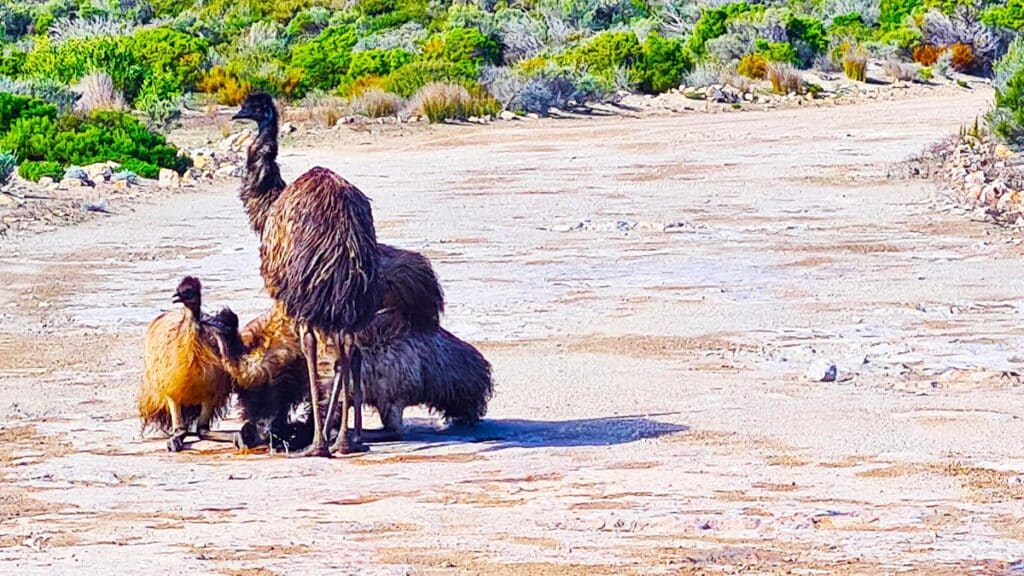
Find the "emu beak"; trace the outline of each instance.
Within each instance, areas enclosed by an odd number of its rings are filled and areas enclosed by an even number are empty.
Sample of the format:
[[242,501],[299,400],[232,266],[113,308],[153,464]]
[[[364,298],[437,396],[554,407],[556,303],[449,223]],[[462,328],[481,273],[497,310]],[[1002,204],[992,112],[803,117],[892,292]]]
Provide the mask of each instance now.
[[237,113],[232,116],[232,120],[254,120],[253,114],[243,107]]
[[183,301],[181,296],[179,292],[175,292],[172,298],[172,303],[182,303]]

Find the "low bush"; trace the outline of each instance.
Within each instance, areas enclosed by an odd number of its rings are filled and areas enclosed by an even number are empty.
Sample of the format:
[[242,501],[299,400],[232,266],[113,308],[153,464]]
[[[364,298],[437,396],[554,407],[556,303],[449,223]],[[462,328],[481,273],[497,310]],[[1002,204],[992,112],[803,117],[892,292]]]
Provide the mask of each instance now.
[[912,52],[912,56],[915,61],[924,66],[932,66],[937,62],[944,50],[936,46],[929,44],[922,44],[915,47]]
[[84,165],[111,160],[123,162],[134,159],[148,163],[159,168],[170,168],[181,172],[190,165],[189,159],[178,155],[175,147],[167,143],[164,137],[152,132],[132,116],[121,112],[97,110],[84,117],[73,114],[57,117],[50,115],[20,115],[10,124],[10,128],[0,138],[0,149],[10,149],[24,161],[53,161],[64,167],[74,165]]
[[20,177],[28,181],[37,182],[44,177],[49,177],[56,181],[60,181],[64,173],[64,169],[60,163],[52,161],[41,161],[23,160],[18,166],[18,173]]
[[643,45],[641,56],[630,71],[630,80],[639,86],[641,90],[650,93],[660,93],[672,88],[678,87],[684,76],[694,66],[694,60],[681,39],[666,39],[656,32],[651,32],[647,37]]
[[378,88],[369,88],[361,91],[350,99],[349,105],[354,113],[371,118],[394,116],[403,108],[404,102],[402,98]]
[[426,85],[420,89],[410,101],[409,106],[410,112],[428,118],[431,123],[442,122],[451,119],[459,119],[463,120],[471,116],[482,116],[499,112],[500,106],[497,101],[489,96],[472,92],[464,86],[437,82]]
[[951,65],[956,71],[964,73],[969,72],[974,68],[975,64],[974,52],[971,46],[963,43],[958,43],[950,46],[951,61]]
[[561,64],[572,66],[579,71],[586,71],[609,80],[614,74],[617,68],[622,67],[629,69],[643,57],[643,49],[636,36],[632,31],[601,32],[583,44],[565,52],[558,59]]
[[769,61],[796,64],[801,61],[794,47],[789,42],[770,42],[759,38],[755,43],[756,50]]
[[744,77],[755,79],[764,79],[767,77],[769,62],[763,55],[756,53],[745,56],[740,60],[737,66],[737,72]]
[[1024,39],[1018,37],[1011,45],[1006,55],[995,64],[993,85],[995,89],[995,104],[993,109],[987,116],[988,124],[994,133],[1015,145],[1024,144]]
[[385,86],[386,91],[396,94],[404,98],[408,98],[430,83],[439,82],[466,85],[475,85],[476,73],[472,68],[448,62],[416,60],[397,69],[387,76]]
[[320,126],[329,128],[334,127],[341,118],[346,115],[347,108],[345,102],[340,98],[326,94],[322,92],[315,92],[306,95],[301,102],[301,108],[308,112],[310,120],[311,120]]
[[290,64],[294,70],[301,74],[301,80],[295,94],[301,96],[310,90],[332,90],[338,87],[348,70],[352,55],[352,49],[358,40],[358,32],[352,25],[329,26],[311,40],[297,45],[292,49]]
[[923,0],[880,0],[879,5],[879,23],[882,30],[887,32],[896,30],[905,26],[907,22],[908,17],[924,8],[924,4]]
[[114,86],[112,78],[103,72],[91,72],[81,79],[73,90],[81,95],[73,107],[76,112],[90,112],[94,110],[124,110],[126,106],[123,98]]
[[155,179],[159,177],[160,167],[145,161],[134,158],[130,158],[121,163],[121,170],[130,172],[144,178]]
[[707,42],[725,34],[727,22],[737,16],[753,11],[763,10],[763,6],[754,6],[745,2],[735,2],[712,8],[705,8],[695,24],[687,46],[694,55],[700,57],[706,54],[706,48]]
[[773,92],[777,94],[799,94],[803,93],[803,81],[800,72],[790,64],[777,62],[773,62],[768,65],[767,74],[768,78],[772,85]]
[[218,65],[205,72],[197,84],[197,89],[201,92],[214,96],[219,103],[230,106],[239,105],[252,90],[252,85],[224,66]]
[[884,71],[886,75],[890,80],[895,81],[909,82],[914,80],[918,75],[918,71],[916,67],[910,64],[904,63],[894,59],[889,59],[883,65]]
[[862,82],[866,82],[867,56],[867,52],[860,46],[847,45],[843,52],[843,66],[844,74],[849,78],[856,81]]
[[44,118],[52,120],[57,117],[57,107],[37,98],[0,92],[0,135],[8,132],[15,121],[22,119]]

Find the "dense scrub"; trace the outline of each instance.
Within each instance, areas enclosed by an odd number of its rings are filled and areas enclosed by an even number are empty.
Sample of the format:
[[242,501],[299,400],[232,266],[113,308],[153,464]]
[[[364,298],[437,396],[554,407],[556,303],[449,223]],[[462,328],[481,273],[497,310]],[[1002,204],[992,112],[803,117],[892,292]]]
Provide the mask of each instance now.
[[83,114],[69,113],[59,114],[56,107],[39,99],[0,92],[0,150],[13,154],[19,163],[19,173],[26,179],[37,180],[42,176],[60,176],[65,168],[75,165],[81,166],[111,160],[123,163],[140,176],[155,178],[162,167],[181,171],[188,167],[188,160],[178,155],[177,150],[160,135],[152,132],[130,114],[109,110],[97,110]]
[[[349,98],[377,114],[435,84],[458,86],[481,99],[485,91],[504,108],[545,113],[550,105],[569,106],[623,89],[656,93],[678,86],[695,68],[729,70],[754,78],[767,78],[769,64],[846,70],[851,77],[862,78],[861,55],[920,62],[930,75],[951,70],[988,74],[1013,35],[1024,29],[1024,0],[777,0],[724,2],[705,0],[538,0],[521,3],[494,2],[456,3],[443,0],[187,0],[0,0],[0,90],[42,97],[64,110],[67,97],[51,86],[72,86],[91,73],[106,73],[125,104],[155,116],[178,104],[183,96],[194,93],[224,104],[236,104],[254,87],[297,101],[312,95],[328,94]],[[4,83],[25,87],[50,81],[51,91],[7,90]],[[372,89],[373,99],[361,95]]]

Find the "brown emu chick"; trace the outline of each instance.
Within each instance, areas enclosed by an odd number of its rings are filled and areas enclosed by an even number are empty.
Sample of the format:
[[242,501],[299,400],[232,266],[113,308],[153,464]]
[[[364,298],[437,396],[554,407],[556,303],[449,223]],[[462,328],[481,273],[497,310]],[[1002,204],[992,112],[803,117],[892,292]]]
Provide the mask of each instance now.
[[143,428],[156,427],[171,435],[168,441],[168,450],[176,452],[182,449],[188,427],[194,422],[199,438],[220,439],[209,431],[212,419],[222,413],[229,397],[232,377],[223,369],[218,353],[215,338],[210,327],[204,324],[201,309],[201,284],[195,277],[186,277],[179,283],[172,302],[184,304],[182,308],[163,313],[150,323],[144,339],[144,368],[138,406]]
[[[261,273],[270,296],[283,305],[285,312],[297,322],[308,373],[314,426],[314,441],[305,455],[328,456],[317,383],[317,340],[334,338],[338,358],[329,406],[334,406],[340,390],[343,401],[341,430],[347,430],[349,384],[356,407],[362,402],[358,370],[351,370],[352,355],[358,354],[353,342],[354,334],[368,325],[382,304],[383,286],[378,270],[380,257],[369,199],[356,187],[331,171],[319,166],[310,170],[285,187],[276,161],[278,146],[278,113],[272,98],[268,94],[256,92],[248,95],[234,119],[254,120],[259,131],[248,151],[246,173],[240,195],[249,215],[251,224],[261,237]],[[356,409],[353,435],[341,434],[335,447],[343,454],[367,449],[361,444],[362,414]]]
[[224,368],[232,376],[244,423],[235,441],[237,448],[249,448],[270,443],[272,447],[279,446],[289,450],[309,445],[312,440],[312,429],[304,423],[294,424],[289,416],[308,401],[309,388],[308,375],[300,341],[293,321],[284,311],[283,306],[275,304],[273,308],[250,322],[240,332],[238,317],[229,308],[225,308],[211,319]]

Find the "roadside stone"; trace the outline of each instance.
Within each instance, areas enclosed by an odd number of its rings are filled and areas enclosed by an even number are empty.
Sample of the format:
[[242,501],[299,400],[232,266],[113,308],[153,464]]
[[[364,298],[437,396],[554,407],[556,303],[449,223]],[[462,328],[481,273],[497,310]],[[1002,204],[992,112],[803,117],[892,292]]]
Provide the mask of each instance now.
[[1015,153],[1007,146],[1003,144],[999,144],[994,148],[995,157],[1003,159],[1008,159],[1014,157]]
[[835,363],[829,360],[823,359],[816,359],[810,365],[804,373],[806,379],[813,382],[834,382],[837,378],[837,367]]
[[164,168],[159,170],[158,181],[158,185],[161,187],[177,187],[180,183],[180,178],[178,174],[172,170]]
[[40,186],[47,187],[51,186],[56,183],[53,178],[48,176],[44,176],[39,179],[38,183]]
[[517,115],[512,112],[507,110],[503,110],[499,115],[499,119],[506,121],[513,121],[518,119]]

